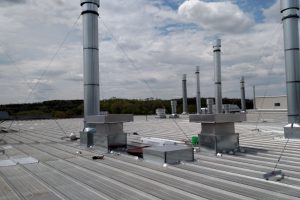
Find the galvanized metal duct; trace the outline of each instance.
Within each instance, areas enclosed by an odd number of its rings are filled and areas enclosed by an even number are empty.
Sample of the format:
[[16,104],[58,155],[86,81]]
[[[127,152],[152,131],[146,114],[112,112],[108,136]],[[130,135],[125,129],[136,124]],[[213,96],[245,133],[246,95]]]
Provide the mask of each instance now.
[[256,107],[256,98],[255,85],[253,85],[253,108],[255,111]]
[[172,113],[170,114],[176,115],[177,113],[177,101],[175,100],[171,100],[171,107]]
[[182,88],[183,104],[183,113],[181,114],[187,114],[188,112],[187,96],[187,87],[186,80],[187,82],[186,78],[186,74],[183,74],[182,81]]
[[207,114],[212,114],[213,112],[213,99],[212,98],[208,98],[207,100],[206,98],[207,110]]
[[246,110],[245,94],[244,79],[244,77],[242,76],[240,81],[241,93],[241,110],[245,112]]
[[215,71],[214,75],[215,85],[215,99],[216,109],[216,113],[222,113],[222,91],[221,72],[221,41],[220,39],[216,39],[214,44],[213,47],[214,61]]
[[298,20],[299,0],[281,0],[281,9],[284,34],[285,61],[286,75],[287,98],[288,104],[288,122],[291,124],[300,122],[300,83],[299,48],[299,37]]
[[201,103],[200,88],[200,77],[199,66],[196,66],[196,73],[195,71],[196,77],[196,85],[197,83],[196,90],[196,102],[197,110],[197,114],[200,114],[201,112]]
[[99,0],[81,0],[82,11],[83,29],[83,59],[84,71],[83,69],[84,75],[84,121],[85,127],[87,126],[86,121],[86,117],[92,115],[97,115],[100,113],[99,92],[99,60],[98,37],[98,15],[99,17],[98,9],[100,5]]

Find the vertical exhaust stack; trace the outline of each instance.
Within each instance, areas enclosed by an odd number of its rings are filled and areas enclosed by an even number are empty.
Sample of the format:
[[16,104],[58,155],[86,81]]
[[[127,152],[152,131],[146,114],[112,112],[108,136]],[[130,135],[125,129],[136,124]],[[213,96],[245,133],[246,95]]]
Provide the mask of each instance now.
[[188,114],[188,110],[187,97],[187,85],[186,81],[187,82],[186,78],[186,74],[183,74],[182,81],[182,88],[183,104],[183,113],[181,114]]
[[175,100],[171,100],[171,112],[172,112],[170,116],[168,117],[171,118],[178,118],[177,111],[177,101]]
[[213,114],[213,99],[212,98],[208,98],[206,99],[207,109],[207,114]]
[[82,11],[83,25],[83,59],[84,71],[83,69],[84,75],[84,126],[87,127],[87,116],[97,115],[100,113],[99,84],[99,60],[98,37],[98,15],[99,17],[98,9],[100,5],[99,0],[81,0]]
[[99,61],[98,38],[98,15],[99,17],[98,9],[100,5],[99,0],[81,0],[83,24],[83,48],[84,80],[84,130],[80,134],[80,142],[81,146],[89,147],[92,146],[96,148],[100,147],[105,148],[109,151],[113,149],[123,149],[127,148],[127,133],[124,133],[123,128],[123,123],[133,121],[133,115],[112,115],[106,114],[100,115],[99,82]]
[[288,109],[288,125],[284,127],[284,133],[286,138],[300,138],[300,104],[300,81],[299,43],[299,33],[298,22],[299,14],[298,16],[299,4],[299,0],[281,0],[281,9],[283,26],[284,38],[285,58],[286,80],[287,93]]
[[215,97],[216,109],[216,113],[222,113],[222,92],[221,73],[221,40],[217,38],[213,46],[214,59],[215,73],[215,79],[214,77],[215,83]]
[[256,94],[255,91],[256,93],[255,89],[255,85],[253,85],[253,109],[256,110]]
[[196,85],[197,83],[196,92],[196,102],[197,110],[197,114],[201,114],[201,103],[200,88],[200,77],[199,66],[196,66],[196,73],[195,71],[196,77]]
[[171,100],[171,106],[172,114],[175,115],[177,114],[177,101],[175,100]]
[[242,75],[240,82],[241,92],[241,110],[242,112],[246,112],[246,108],[245,95],[244,79],[244,78]]

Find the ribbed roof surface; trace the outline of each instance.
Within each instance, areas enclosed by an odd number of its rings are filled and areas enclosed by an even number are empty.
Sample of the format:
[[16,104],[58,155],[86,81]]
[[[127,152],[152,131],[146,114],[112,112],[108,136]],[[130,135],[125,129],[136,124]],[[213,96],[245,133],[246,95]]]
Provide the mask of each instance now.
[[[235,155],[224,155],[220,157],[209,156],[196,153],[197,162],[165,167],[142,161],[126,155],[105,154],[105,159],[93,161],[91,158],[95,153],[80,149],[78,142],[71,142],[60,138],[65,135],[54,120],[21,121],[13,123],[12,128],[19,131],[6,134],[4,138],[6,144],[0,144],[1,148],[6,148],[6,155],[0,155],[0,160],[18,157],[32,157],[39,160],[39,163],[4,167],[0,167],[0,200],[27,199],[70,199],[74,200],[103,199],[168,199],[172,200],[189,199],[300,199],[300,141],[292,140],[290,141],[278,167],[286,174],[286,178],[280,182],[265,181],[261,176],[266,172],[272,171],[286,140],[280,138],[283,134],[282,126],[286,123],[285,113],[262,114],[257,125],[258,114],[248,114],[248,122],[236,124],[236,131],[240,133],[240,144],[247,149],[247,153],[239,153]],[[125,132],[137,132],[143,136],[159,137],[178,140],[187,139],[171,119],[155,119],[151,117],[135,117],[135,122],[124,124]],[[82,120],[78,119],[57,120],[67,134],[81,130]],[[176,119],[178,124],[189,137],[200,131],[200,124],[189,123],[187,118]],[[8,127],[10,122],[3,125]],[[76,154],[80,150],[83,154]]]

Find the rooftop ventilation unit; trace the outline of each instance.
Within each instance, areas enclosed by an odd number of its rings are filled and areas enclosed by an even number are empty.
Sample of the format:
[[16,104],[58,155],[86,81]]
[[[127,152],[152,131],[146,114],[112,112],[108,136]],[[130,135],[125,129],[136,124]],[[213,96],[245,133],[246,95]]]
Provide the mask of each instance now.
[[[98,37],[98,15],[99,17],[98,9],[100,5],[100,0],[81,0],[83,23],[83,52],[84,74],[84,124],[85,128],[81,135],[81,144],[84,146],[89,146],[92,142],[94,147],[103,147],[109,150],[120,147],[126,147],[127,143],[127,136],[123,131],[123,122],[133,121],[133,115],[118,115],[100,114],[99,101],[99,60]],[[96,130],[93,134],[88,128],[96,128]]]
[[160,119],[166,118],[166,109],[164,108],[157,108],[155,112],[156,112],[156,118],[162,118]]
[[208,109],[208,114],[190,115],[189,118],[190,122],[196,122],[201,123],[202,129],[199,135],[199,139],[200,151],[204,151],[216,153],[223,152],[230,152],[239,149],[239,135],[235,132],[235,128],[234,123],[244,121],[246,120],[246,113],[223,113],[222,99],[221,66],[221,40],[217,39],[213,47],[215,68],[215,95],[216,107],[214,115],[212,112],[212,100],[208,99],[207,103]]

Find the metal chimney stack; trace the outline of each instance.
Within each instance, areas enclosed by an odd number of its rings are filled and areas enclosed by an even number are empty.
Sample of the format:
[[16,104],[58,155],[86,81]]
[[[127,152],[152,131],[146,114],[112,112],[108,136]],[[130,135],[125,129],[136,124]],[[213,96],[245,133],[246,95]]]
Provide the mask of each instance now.
[[199,74],[200,76],[199,67],[200,66],[196,66],[196,73],[195,71],[196,77],[196,85],[197,83],[196,92],[196,102],[197,110],[197,114],[201,114],[201,103],[200,88],[200,79]]
[[216,109],[216,113],[222,113],[222,92],[221,73],[221,41],[220,39],[216,39],[214,44],[213,47],[214,61],[215,71],[214,76],[215,74],[215,97]]
[[242,76],[240,81],[241,93],[241,109],[244,113],[246,111],[246,107],[245,96],[245,92],[244,81],[244,77]]
[[285,137],[292,138],[300,138],[300,130],[299,126],[300,118],[300,81],[299,42],[298,16],[299,4],[299,0],[281,0],[281,7],[282,19],[284,34],[285,61],[286,75],[287,98],[288,104],[288,121],[289,125],[285,126],[284,131]]
[[253,109],[256,110],[256,96],[255,89],[255,85],[253,85]]
[[82,11],[83,29],[83,49],[84,81],[84,126],[87,126],[86,120],[87,116],[96,115],[100,114],[99,91],[99,61],[98,38],[98,15],[99,17],[98,9],[100,5],[99,0],[81,0]]
[[299,123],[300,103],[300,68],[299,63],[300,65],[299,58],[299,39],[298,20],[299,0],[281,0],[281,12],[283,16],[282,21],[283,21],[284,35],[285,60],[286,72],[287,95],[288,103],[288,122],[292,124],[293,123]]
[[213,112],[213,99],[212,98],[208,98],[206,99],[207,109],[207,114],[212,114]]
[[175,100],[171,100],[171,111],[172,113],[170,114],[176,115],[177,113],[177,101]]
[[186,78],[186,74],[183,74],[182,81],[182,87],[183,103],[183,113],[181,114],[187,114],[188,112],[187,96],[187,87],[186,80],[187,82]]

